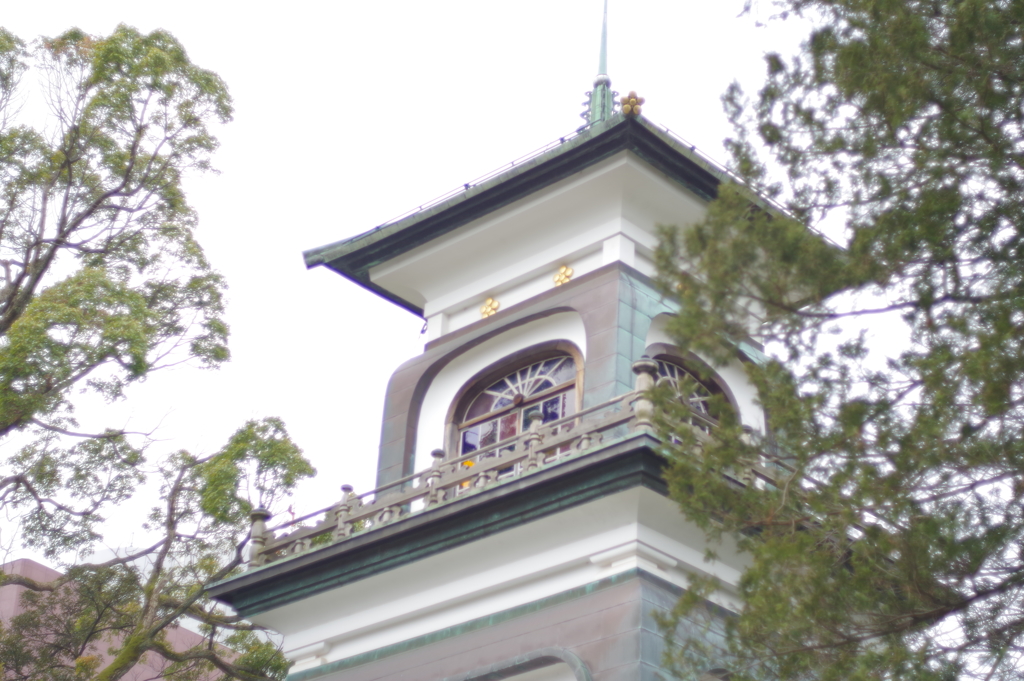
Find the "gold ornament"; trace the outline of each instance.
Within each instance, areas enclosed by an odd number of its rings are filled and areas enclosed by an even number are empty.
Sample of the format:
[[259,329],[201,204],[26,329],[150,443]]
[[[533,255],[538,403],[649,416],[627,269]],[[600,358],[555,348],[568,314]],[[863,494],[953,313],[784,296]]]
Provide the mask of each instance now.
[[629,116],[638,116],[641,112],[641,105],[645,103],[645,99],[643,97],[639,97],[635,91],[630,91],[627,96],[621,97],[620,101],[622,106],[622,114]]
[[480,308],[481,317],[484,318],[494,315],[498,310],[500,306],[500,302],[492,298],[488,298]]
[[574,273],[573,268],[566,266],[561,266],[556,274],[554,275],[553,280],[556,286],[559,286],[569,281],[572,277]]

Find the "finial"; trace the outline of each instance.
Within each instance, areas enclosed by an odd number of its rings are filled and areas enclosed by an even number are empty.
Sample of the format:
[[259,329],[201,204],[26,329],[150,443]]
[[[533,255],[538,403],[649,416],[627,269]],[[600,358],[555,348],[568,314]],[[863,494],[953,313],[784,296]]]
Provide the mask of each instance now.
[[616,94],[610,90],[611,81],[607,74],[607,0],[605,0],[601,39],[601,45],[599,59],[599,72],[594,82],[593,90],[587,93],[588,97],[587,110],[580,116],[587,121],[587,126],[610,118],[614,109],[614,99]]

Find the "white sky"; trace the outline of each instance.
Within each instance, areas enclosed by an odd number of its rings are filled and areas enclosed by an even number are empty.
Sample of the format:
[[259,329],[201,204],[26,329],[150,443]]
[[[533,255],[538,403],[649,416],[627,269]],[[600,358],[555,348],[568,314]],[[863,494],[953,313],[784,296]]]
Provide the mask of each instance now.
[[[51,0],[43,3],[7,2],[0,17],[1,24],[24,39],[59,33],[73,25],[95,34],[107,34],[121,21],[144,31],[165,27],[181,41],[196,64],[221,74],[235,97],[235,121],[218,131],[222,144],[213,161],[222,174],[191,179],[186,187],[200,218],[199,240],[230,284],[231,364],[214,373],[185,368],[157,375],[131,390],[127,402],[103,407],[104,425],[157,432],[152,454],[184,448],[198,454],[216,451],[245,419],[279,415],[320,473],[295,499],[300,514],[334,503],[344,482],[363,492],[373,486],[384,391],[390,374],[403,361],[422,351],[421,320],[323,268],[306,271],[300,252],[363,232],[574,130],[597,68],[602,0],[418,0],[263,3],[184,0],[173,3]],[[755,16],[738,17],[743,0],[610,0],[609,72],[616,91],[635,90],[647,99],[643,114],[675,131],[717,161],[726,160],[720,141],[731,133],[718,98],[734,78],[757,86],[764,72],[761,56],[768,50],[790,51],[802,32],[788,23],[758,29]],[[135,513],[121,513],[131,527]]]

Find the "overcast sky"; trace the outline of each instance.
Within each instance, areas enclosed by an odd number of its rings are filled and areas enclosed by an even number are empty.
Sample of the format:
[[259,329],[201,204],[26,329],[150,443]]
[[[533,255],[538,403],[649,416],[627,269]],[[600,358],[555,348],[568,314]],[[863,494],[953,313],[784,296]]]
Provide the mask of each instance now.
[[[143,31],[165,28],[179,38],[196,64],[221,74],[235,99],[235,120],[217,132],[222,144],[213,161],[221,173],[188,180],[188,194],[200,217],[199,239],[229,283],[232,363],[213,373],[184,368],[158,374],[129,391],[129,400],[86,413],[110,426],[155,431],[153,454],[185,448],[197,454],[213,452],[247,419],[278,415],[320,472],[295,501],[300,513],[332,504],[344,482],[363,492],[373,486],[384,390],[392,370],[423,349],[422,320],[324,269],[305,270],[300,252],[367,230],[574,130],[597,69],[602,0],[429,0],[260,3],[187,0],[167,3],[102,0],[7,2],[0,17],[3,26],[25,39],[55,35],[72,26],[103,36],[123,21]],[[739,16],[743,0],[611,0],[609,11],[609,73],[616,91],[635,90],[647,99],[643,114],[688,140],[714,159],[725,161],[721,141],[731,133],[718,98],[734,78],[757,86],[764,71],[762,55],[771,50],[790,51],[800,33],[791,23],[757,27],[768,16]]]

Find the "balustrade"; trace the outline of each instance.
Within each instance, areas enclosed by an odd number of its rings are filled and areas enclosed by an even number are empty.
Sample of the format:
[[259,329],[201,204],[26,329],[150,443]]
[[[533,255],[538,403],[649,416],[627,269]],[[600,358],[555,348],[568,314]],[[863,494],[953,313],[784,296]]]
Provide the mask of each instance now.
[[[544,425],[539,411],[532,414],[529,428],[517,436],[457,457],[448,458],[443,450],[433,450],[431,467],[363,494],[356,494],[350,485],[342,486],[342,500],[330,507],[293,520],[272,530],[265,529],[270,513],[263,509],[253,510],[250,558],[249,566],[255,567],[305,552],[317,546],[344,541],[359,533],[382,527],[409,516],[577,456],[638,431],[649,431],[654,408],[646,392],[655,384],[658,364],[645,358],[632,365],[637,376],[636,390]],[[774,473],[762,465],[752,465],[734,478],[746,485],[755,480],[770,484]],[[696,414],[695,419],[708,421],[694,426],[702,436],[715,423]],[[319,517],[310,527],[303,524]]]

